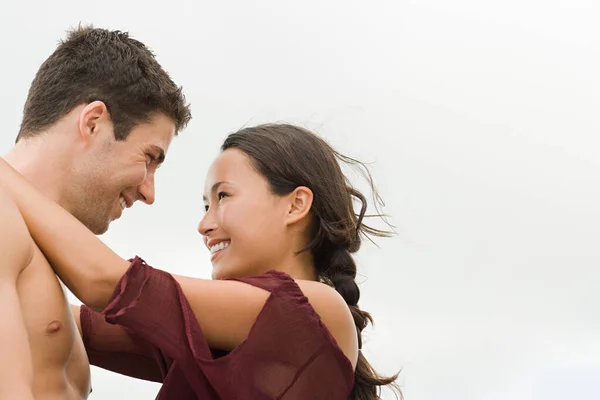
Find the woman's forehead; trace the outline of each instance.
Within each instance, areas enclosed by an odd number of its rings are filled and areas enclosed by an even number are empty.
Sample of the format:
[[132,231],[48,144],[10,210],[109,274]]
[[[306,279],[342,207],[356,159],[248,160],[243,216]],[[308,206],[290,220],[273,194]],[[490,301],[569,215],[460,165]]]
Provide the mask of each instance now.
[[249,157],[241,151],[236,149],[228,149],[218,155],[209,168],[206,178],[205,185],[205,192],[209,192],[212,186],[218,182],[224,181],[241,185],[244,184],[250,184],[256,181],[264,179],[254,168]]

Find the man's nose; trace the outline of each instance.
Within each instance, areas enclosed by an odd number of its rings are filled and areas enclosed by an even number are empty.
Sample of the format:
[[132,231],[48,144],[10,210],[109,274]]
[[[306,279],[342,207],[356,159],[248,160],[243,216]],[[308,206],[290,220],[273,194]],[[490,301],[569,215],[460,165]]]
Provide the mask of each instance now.
[[155,200],[155,194],[154,175],[149,173],[146,178],[138,188],[139,200],[149,205],[153,204]]

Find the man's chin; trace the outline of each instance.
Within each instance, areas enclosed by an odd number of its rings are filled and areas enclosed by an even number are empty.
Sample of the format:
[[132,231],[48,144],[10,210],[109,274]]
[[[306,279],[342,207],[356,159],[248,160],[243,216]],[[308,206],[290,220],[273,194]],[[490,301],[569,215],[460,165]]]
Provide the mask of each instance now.
[[104,220],[106,221],[95,221],[92,223],[86,225],[89,230],[96,235],[101,235],[107,232],[110,225],[112,221],[108,219]]
[[104,228],[100,229],[93,229],[91,230],[94,234],[99,236],[105,234],[108,230],[108,229],[109,226],[107,224]]
[[101,218],[95,217],[91,215],[80,215],[80,216],[73,214],[86,228],[96,235],[100,235],[105,233],[108,229],[111,222],[109,217]]

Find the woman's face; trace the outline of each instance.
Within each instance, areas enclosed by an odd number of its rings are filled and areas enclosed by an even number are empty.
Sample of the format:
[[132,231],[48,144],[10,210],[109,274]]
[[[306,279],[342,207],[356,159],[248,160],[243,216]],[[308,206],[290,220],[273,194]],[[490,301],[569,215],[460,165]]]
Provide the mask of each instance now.
[[272,193],[266,179],[256,171],[247,155],[238,149],[232,148],[224,151],[216,158],[208,171],[204,191],[204,200],[206,213],[199,225],[199,230],[209,251],[213,267],[212,278],[217,279],[229,277],[240,277],[264,273],[271,269],[276,269],[279,262],[292,252],[289,232],[286,228],[286,215],[289,209],[285,196],[278,196]]

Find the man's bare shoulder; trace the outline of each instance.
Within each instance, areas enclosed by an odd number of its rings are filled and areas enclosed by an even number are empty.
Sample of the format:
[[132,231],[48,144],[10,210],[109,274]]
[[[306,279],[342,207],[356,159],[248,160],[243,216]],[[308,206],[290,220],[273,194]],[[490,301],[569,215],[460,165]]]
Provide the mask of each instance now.
[[34,244],[24,221],[17,206],[7,191],[0,186],[0,253],[2,256],[0,259],[0,273],[3,277],[6,273],[12,275],[16,272],[17,276],[23,269],[29,265],[33,256],[34,248]]

